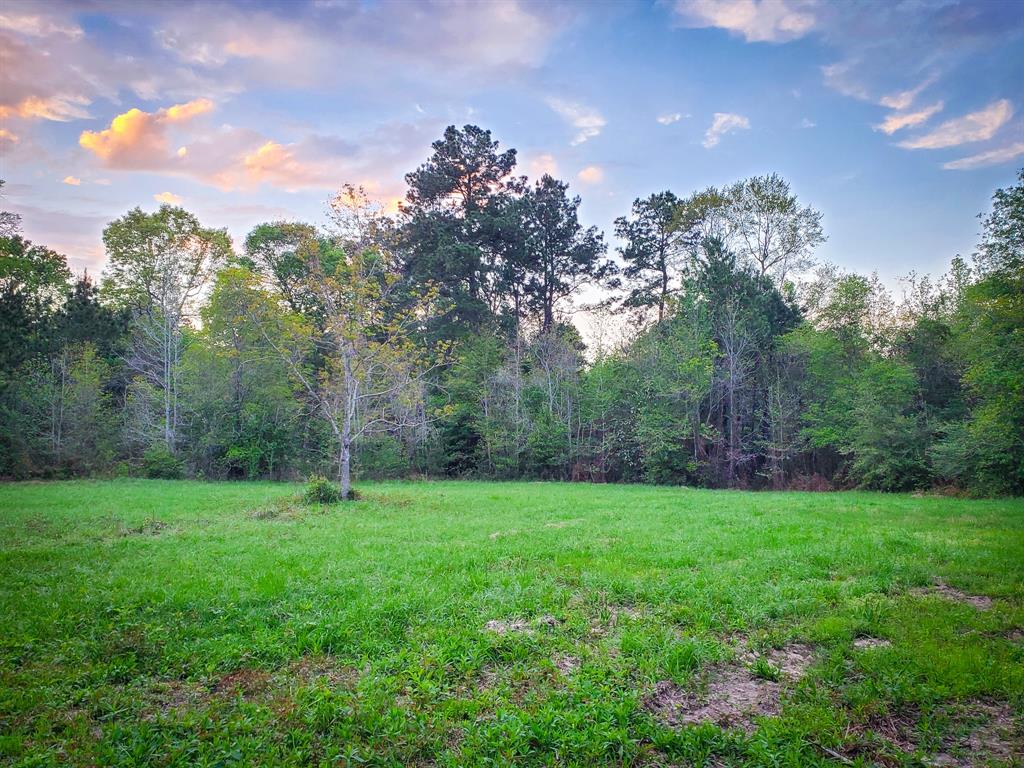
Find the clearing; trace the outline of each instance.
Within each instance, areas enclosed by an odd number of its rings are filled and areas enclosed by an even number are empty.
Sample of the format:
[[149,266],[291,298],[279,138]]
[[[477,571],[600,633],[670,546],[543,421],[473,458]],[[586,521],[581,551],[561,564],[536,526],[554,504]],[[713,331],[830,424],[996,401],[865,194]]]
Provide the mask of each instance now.
[[1024,501],[956,499],[861,493],[752,493],[629,486],[451,482],[363,484],[360,502],[326,508],[302,507],[297,485],[125,481],[5,484],[0,493],[0,763],[20,766],[363,765],[774,765],[991,766],[1024,764]]

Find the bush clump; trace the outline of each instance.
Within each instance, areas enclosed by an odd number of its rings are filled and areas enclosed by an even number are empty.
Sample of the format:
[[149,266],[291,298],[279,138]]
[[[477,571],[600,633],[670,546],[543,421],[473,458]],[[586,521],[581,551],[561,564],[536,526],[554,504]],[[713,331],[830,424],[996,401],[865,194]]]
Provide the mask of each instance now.
[[333,504],[339,502],[341,498],[340,490],[337,484],[321,475],[315,474],[309,477],[303,496],[303,499],[306,504]]
[[142,470],[145,477],[152,479],[181,479],[185,473],[185,463],[173,455],[165,445],[154,445],[144,452],[142,462]]

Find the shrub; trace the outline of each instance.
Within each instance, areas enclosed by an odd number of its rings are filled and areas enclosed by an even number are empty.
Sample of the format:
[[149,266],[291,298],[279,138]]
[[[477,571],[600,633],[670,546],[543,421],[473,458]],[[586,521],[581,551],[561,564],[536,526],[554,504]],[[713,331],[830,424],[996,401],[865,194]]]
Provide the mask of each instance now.
[[309,477],[303,496],[303,499],[306,504],[333,504],[341,501],[340,490],[337,484],[329,480],[322,475],[314,474]]
[[185,473],[184,463],[172,454],[165,445],[154,445],[145,451],[142,462],[142,469],[145,477],[153,479],[181,479]]

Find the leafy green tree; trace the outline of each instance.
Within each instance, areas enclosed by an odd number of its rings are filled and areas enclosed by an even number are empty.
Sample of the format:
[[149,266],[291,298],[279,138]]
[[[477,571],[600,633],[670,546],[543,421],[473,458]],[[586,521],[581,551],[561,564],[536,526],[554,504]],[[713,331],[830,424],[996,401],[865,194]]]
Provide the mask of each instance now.
[[620,217],[615,220],[615,235],[626,243],[619,252],[626,265],[621,273],[629,291],[622,303],[625,308],[657,306],[657,321],[664,320],[668,299],[676,288],[682,265],[680,261],[686,244],[684,233],[678,225],[680,201],[673,193],[666,191],[633,201],[630,217]]
[[436,282],[441,296],[449,307],[437,332],[450,338],[478,329],[493,319],[493,307],[501,300],[496,294],[496,266],[500,245],[494,240],[495,229],[491,222],[497,214],[507,186],[515,181],[511,175],[516,163],[515,149],[500,151],[490,132],[468,124],[462,130],[449,125],[441,139],[432,144],[433,153],[426,163],[406,176],[409,189],[403,211],[407,218],[403,240],[404,271],[413,283]]
[[[182,393],[188,416],[188,441],[194,465],[211,475],[252,478],[277,477],[299,463],[301,453],[300,430],[302,404],[286,365],[262,335],[275,327],[273,323],[256,324],[255,317],[272,312],[274,305],[257,276],[246,268],[234,266],[220,271],[202,311],[202,327],[185,353],[182,363]],[[278,347],[286,340],[275,337]]]
[[871,361],[858,373],[853,401],[848,403],[852,411],[852,424],[846,449],[852,456],[850,476],[861,487],[887,491],[908,490],[926,485],[930,478],[927,456],[929,437],[926,424],[917,402],[918,393],[916,377],[912,368],[904,362],[873,355]]
[[[144,441],[160,439],[173,454],[177,447],[180,416],[180,363],[186,340],[183,329],[195,315],[203,289],[215,272],[231,255],[231,243],[226,231],[203,228],[196,217],[181,208],[163,205],[156,213],[148,214],[137,208],[106,226],[103,235],[108,257],[102,291],[112,306],[130,312],[132,317],[132,342],[128,362],[139,390],[134,402],[138,405],[136,426]],[[150,412],[153,407],[158,409],[159,416]]]
[[11,371],[33,356],[46,353],[52,344],[55,318],[67,290],[71,275],[64,256],[50,249],[36,245],[16,234],[9,237],[0,237],[0,371]]
[[549,332],[555,324],[555,311],[559,301],[572,294],[584,285],[605,281],[615,273],[615,264],[604,258],[605,248],[602,236],[595,227],[584,228],[578,220],[579,196],[569,198],[567,185],[546,174],[525,195],[524,217],[527,287],[527,303],[538,315],[541,332]]

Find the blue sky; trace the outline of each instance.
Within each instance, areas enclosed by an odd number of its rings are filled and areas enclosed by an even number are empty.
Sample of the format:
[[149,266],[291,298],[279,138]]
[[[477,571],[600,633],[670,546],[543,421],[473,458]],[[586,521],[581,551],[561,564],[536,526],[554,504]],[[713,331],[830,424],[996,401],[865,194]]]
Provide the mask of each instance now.
[[532,177],[549,170],[583,197],[583,217],[607,232],[635,197],[666,189],[682,194],[774,170],[787,178],[802,201],[822,210],[829,240],[817,254],[850,270],[878,272],[888,283],[910,271],[941,272],[954,254],[971,252],[992,191],[1011,182],[1024,157],[1024,2],[839,3],[810,0],[687,0],[631,3],[425,2],[66,3],[8,0],[0,10],[0,172],[6,181],[4,207],[21,213],[28,237],[66,253],[73,267],[98,271],[104,259],[100,234],[105,223],[136,205],[155,210],[161,200],[180,202],[209,226],[227,227],[238,244],[253,224],[278,218],[323,222],[326,201],[343,183],[361,183],[392,207],[403,193],[403,176],[422,161],[447,124],[474,123],[490,129],[503,146],[519,149],[519,171]]

